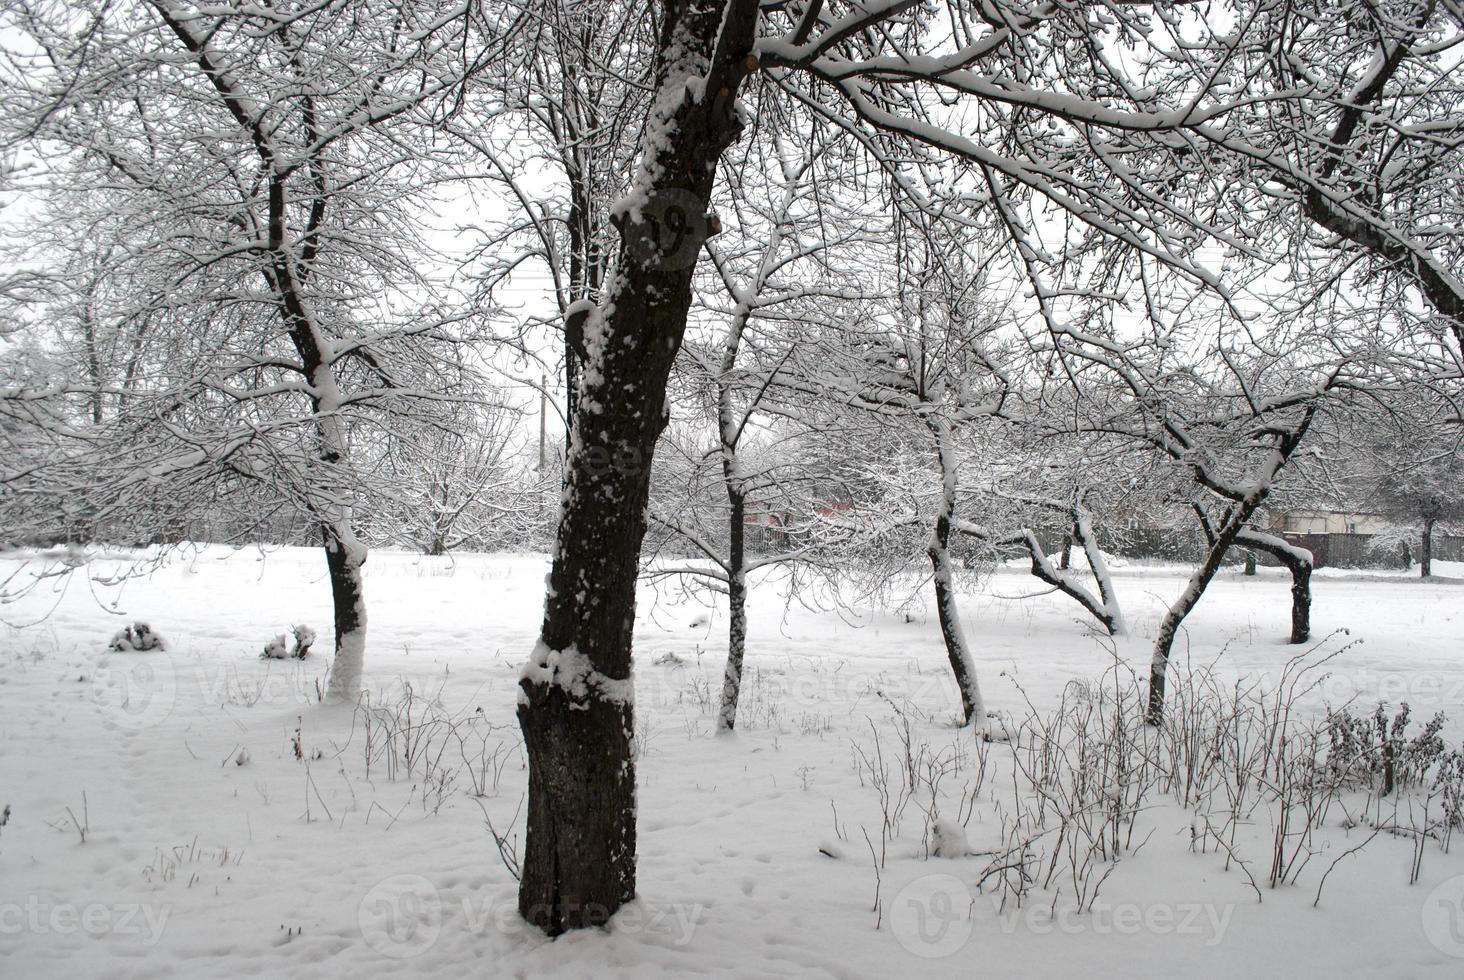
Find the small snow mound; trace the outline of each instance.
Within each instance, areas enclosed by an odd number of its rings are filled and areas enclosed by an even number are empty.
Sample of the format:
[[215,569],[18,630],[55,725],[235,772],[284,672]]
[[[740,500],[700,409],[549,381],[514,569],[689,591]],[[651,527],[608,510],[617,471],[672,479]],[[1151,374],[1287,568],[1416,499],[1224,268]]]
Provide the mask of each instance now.
[[289,648],[285,633],[280,633],[266,643],[260,658],[267,659],[286,659]]
[[971,851],[964,827],[950,819],[936,818],[931,831],[931,853],[933,857],[948,858],[968,857]]
[[689,628],[695,629],[708,627],[711,622],[711,616],[710,612],[702,612],[695,617],[689,625]]
[[114,633],[109,644],[109,649],[115,651],[139,651],[162,650],[166,648],[163,638],[152,630],[148,623],[136,622]]
[[1015,741],[1012,729],[1008,726],[1006,718],[996,712],[988,712],[983,723],[976,725],[974,729],[977,738],[987,742],[995,742],[1010,743]]

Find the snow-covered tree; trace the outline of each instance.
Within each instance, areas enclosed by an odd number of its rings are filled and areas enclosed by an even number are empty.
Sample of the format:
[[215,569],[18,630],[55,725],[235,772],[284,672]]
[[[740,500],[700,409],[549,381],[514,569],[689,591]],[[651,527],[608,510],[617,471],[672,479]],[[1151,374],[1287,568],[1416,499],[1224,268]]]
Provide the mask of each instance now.
[[432,132],[457,91],[492,56],[493,26],[485,21],[468,46],[469,23],[455,3],[223,3],[204,8],[157,0],[150,3],[34,3],[9,8],[4,19],[8,134],[35,158],[28,188],[47,204],[32,224],[36,260],[68,275],[68,292],[52,303],[77,366],[73,380],[89,389],[87,449],[52,495],[71,506],[83,500],[94,521],[146,512],[145,501],[196,502],[244,484],[262,487],[308,516],[323,543],[335,611],[335,653],[327,693],[353,701],[359,689],[366,634],[360,513],[365,497],[353,447],[357,431],[395,414],[428,415],[471,394],[461,344],[482,325],[479,311],[458,304],[417,219],[442,160]]
[[[907,198],[926,210],[993,215],[1007,245],[989,258],[1017,263],[1045,319],[1061,330],[1065,299],[1106,293],[1091,273],[1143,283],[1149,303],[1161,302],[1169,278],[1184,279],[1224,295],[1226,283],[1201,258],[1216,246],[1262,263],[1318,246],[1282,235],[1295,222],[1271,221],[1263,237],[1251,221],[1269,200],[1290,211],[1320,199],[1312,220],[1343,235],[1382,236],[1372,254],[1425,289],[1441,313],[1460,291],[1449,272],[1451,184],[1417,164],[1455,151],[1437,132],[1453,132],[1452,75],[1438,72],[1434,55],[1456,32],[1451,13],[1427,6],[1402,19],[1341,4],[1256,11],[1238,5],[948,3],[941,10],[913,3],[761,4],[753,0],[669,0],[660,7],[650,106],[629,191],[610,208],[621,237],[598,303],[565,316],[582,316],[585,356],[567,466],[566,488],[540,643],[522,679],[520,713],[530,760],[529,826],[519,904],[525,915],[551,933],[601,922],[635,893],[633,708],[628,702],[634,569],[645,526],[649,460],[664,423],[665,386],[691,310],[692,271],[684,260],[700,248],[722,156],[748,122],[791,101],[857,143]],[[1404,181],[1449,205],[1421,208],[1418,225],[1377,217],[1366,180],[1338,168],[1362,149],[1390,190]],[[1279,466],[1294,453],[1306,415],[1252,433]],[[1227,548],[1257,503],[1247,488],[1216,527]],[[1302,65],[1275,56],[1296,30],[1307,41]],[[606,470],[596,462],[607,457],[639,462]],[[671,239],[663,216],[681,219]],[[1258,488],[1280,467],[1265,465]],[[1371,29],[1347,35],[1360,17]]]
[[1391,518],[1400,528],[1406,528],[1417,541],[1421,576],[1432,575],[1433,541],[1438,526],[1464,523],[1464,426],[1456,405],[1432,392],[1415,388],[1389,399],[1381,409],[1371,412],[1368,424],[1353,430],[1370,485],[1369,499],[1377,511]]

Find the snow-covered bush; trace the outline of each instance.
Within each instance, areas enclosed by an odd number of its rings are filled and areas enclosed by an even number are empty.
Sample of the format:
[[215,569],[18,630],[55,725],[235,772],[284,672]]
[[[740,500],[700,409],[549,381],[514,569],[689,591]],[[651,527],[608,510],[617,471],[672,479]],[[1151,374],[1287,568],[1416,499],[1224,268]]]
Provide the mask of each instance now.
[[262,659],[303,659],[308,656],[317,636],[316,632],[308,625],[300,624],[292,628],[294,643],[290,644],[285,633],[279,633],[265,644],[261,655]]
[[165,643],[162,637],[153,631],[147,623],[136,622],[114,633],[109,644],[109,649],[115,651],[145,651],[165,649]]

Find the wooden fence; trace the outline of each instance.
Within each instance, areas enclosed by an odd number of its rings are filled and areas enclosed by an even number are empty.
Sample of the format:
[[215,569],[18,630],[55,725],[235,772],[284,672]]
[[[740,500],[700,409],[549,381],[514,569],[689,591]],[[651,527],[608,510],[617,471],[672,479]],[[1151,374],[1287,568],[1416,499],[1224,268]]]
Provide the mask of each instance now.
[[[1410,546],[1374,547],[1374,535],[1341,533],[1311,534],[1287,534],[1279,535],[1292,544],[1311,551],[1316,568],[1402,568],[1418,561],[1420,556],[1419,542],[1413,542]],[[1139,529],[1124,529],[1113,535],[1112,553],[1135,560],[1157,560],[1198,563],[1203,556],[1204,544],[1199,534],[1163,529]],[[1435,534],[1433,541],[1433,560],[1464,561],[1464,537]],[[1278,561],[1264,553],[1257,553],[1258,562],[1263,565],[1277,565]],[[1241,562],[1245,553],[1237,547],[1227,557],[1227,562]],[[1099,530],[1100,539],[1106,536]]]

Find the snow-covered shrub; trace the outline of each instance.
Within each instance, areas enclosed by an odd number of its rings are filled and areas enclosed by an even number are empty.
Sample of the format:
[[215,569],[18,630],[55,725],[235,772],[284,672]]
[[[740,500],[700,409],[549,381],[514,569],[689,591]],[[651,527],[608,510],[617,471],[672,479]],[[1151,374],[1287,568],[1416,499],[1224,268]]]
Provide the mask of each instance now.
[[1403,788],[1427,785],[1432,770],[1444,763],[1447,750],[1440,733],[1447,720],[1440,712],[1412,737],[1407,731],[1411,719],[1409,704],[1403,703],[1390,722],[1381,703],[1371,717],[1354,715],[1349,708],[1327,712],[1328,751],[1324,765],[1329,775],[1352,787],[1378,787],[1385,796]]
[[301,624],[293,627],[291,631],[295,643],[290,644],[285,633],[279,633],[265,644],[261,655],[261,659],[303,659],[308,656],[317,637],[316,632],[307,625]]
[[311,648],[317,637],[316,633],[309,625],[299,624],[293,627],[293,632],[295,644],[291,654],[298,659],[302,659],[309,655]]
[[153,631],[146,622],[136,622],[114,633],[109,644],[109,649],[115,651],[145,651],[165,649],[165,643],[162,637]]

